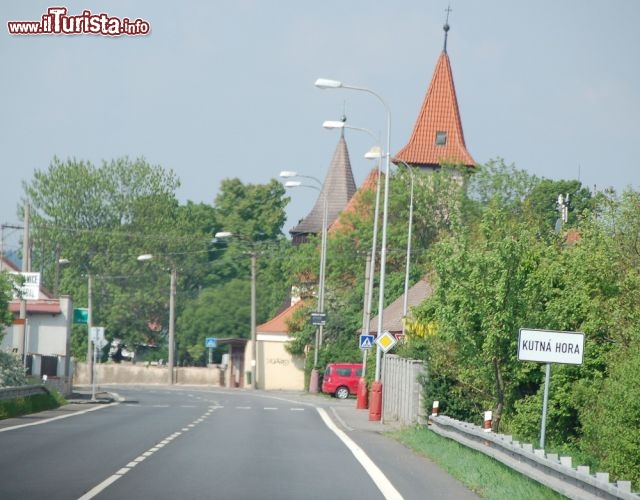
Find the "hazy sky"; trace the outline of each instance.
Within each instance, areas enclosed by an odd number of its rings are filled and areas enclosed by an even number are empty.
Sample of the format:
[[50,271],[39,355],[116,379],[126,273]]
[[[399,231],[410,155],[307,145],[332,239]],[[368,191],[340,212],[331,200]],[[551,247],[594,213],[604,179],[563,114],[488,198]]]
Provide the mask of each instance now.
[[[24,181],[30,181],[35,169],[46,169],[54,156],[89,160],[95,163],[126,155],[175,170],[180,179],[179,200],[212,203],[222,179],[236,177],[246,183],[266,183],[286,168],[324,179],[340,133],[322,129],[323,120],[339,119],[345,107],[349,124],[386,136],[386,117],[383,106],[370,94],[346,90],[320,90],[313,86],[317,77],[331,78],[371,89],[381,95],[392,111],[391,154],[395,154],[408,140],[443,44],[443,27],[448,1],[298,0],[188,0],[176,2],[109,0],[50,2],[10,0],[1,3],[0,140],[1,183],[0,222],[20,224],[15,213]],[[640,144],[640,0],[578,0],[519,2],[504,0],[452,0],[448,46],[468,151],[479,164],[498,157],[532,173],[553,179],[579,178],[588,187],[638,188]],[[152,29],[146,36],[55,35],[15,36],[8,33],[7,21],[40,19],[50,6],[63,4],[74,16],[89,8],[92,13],[147,21]],[[345,132],[357,185],[374,166],[362,157],[374,142],[366,133]],[[308,189],[292,190],[285,233],[310,210],[318,192]]]

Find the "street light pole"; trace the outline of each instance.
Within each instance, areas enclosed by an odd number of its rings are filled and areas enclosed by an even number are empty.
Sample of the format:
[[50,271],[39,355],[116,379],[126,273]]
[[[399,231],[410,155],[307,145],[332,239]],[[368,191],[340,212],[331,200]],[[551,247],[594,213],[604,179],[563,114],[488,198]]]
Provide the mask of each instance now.
[[251,255],[251,336],[252,348],[251,371],[252,376],[251,385],[253,389],[257,389],[256,376],[257,343],[256,340],[256,275],[257,259],[255,250],[252,250]]
[[[390,109],[386,103],[379,94],[370,89],[356,86],[347,85],[339,81],[321,78],[316,80],[315,85],[320,88],[324,89],[331,88],[342,88],[369,93],[378,99],[385,109],[387,114],[387,122],[385,179],[382,233],[381,251],[380,274],[378,320],[377,338],[380,338],[383,333],[383,320],[385,287],[386,269],[386,251],[388,212],[390,161],[390,148],[391,114]],[[374,384],[372,386],[372,393],[369,420],[381,420],[382,404],[382,384],[380,380],[380,368],[382,356],[382,350],[378,344],[376,351],[376,364]]]
[[[328,202],[327,193],[321,189],[322,184],[317,178],[301,174],[291,171],[281,171],[280,176],[284,178],[295,177],[309,178],[316,182],[318,186],[308,184],[304,184],[298,181],[287,181],[284,186],[288,188],[301,187],[306,187],[318,190],[323,198],[323,211],[319,278],[318,305],[318,312],[324,314],[324,301],[325,291],[326,269],[327,237],[328,227]],[[316,393],[319,391],[319,376],[318,367],[319,351],[322,344],[323,336],[323,322],[320,322],[316,331],[314,354],[314,364],[310,375],[309,392]]]
[[[382,155],[380,146],[374,146],[365,154],[365,158],[378,160],[376,168],[377,171],[375,207],[373,223],[373,230],[371,250],[371,254],[367,256],[365,268],[365,278],[362,333],[369,333],[370,320],[372,312],[373,290],[375,271],[380,197],[380,159]],[[368,396],[366,379],[368,350],[363,350],[363,364],[362,375],[359,383],[357,395],[357,409],[366,409],[368,406]],[[327,129],[348,129],[355,130],[367,133],[378,144],[380,139],[374,135],[369,129],[347,125],[344,120],[328,120],[323,122],[323,127]]]
[[410,202],[409,209],[408,232],[407,240],[406,261],[404,291],[403,311],[402,330],[402,334],[405,334],[407,311],[408,313],[408,293],[409,283],[410,261],[411,250],[412,228],[414,197],[414,181],[415,179],[414,174],[409,165],[405,163],[407,170],[410,175]]
[[[257,253],[255,248],[254,241],[249,241],[252,247],[250,252],[251,260],[251,289],[250,293],[251,323],[250,327],[251,345],[251,365],[250,369],[251,375],[251,388],[257,389],[256,371],[257,363],[257,346],[256,317],[256,296],[257,274]],[[226,231],[216,232],[214,236],[217,239],[228,238],[234,236],[234,233]]]
[[89,272],[87,276],[87,328],[88,347],[87,354],[87,362],[89,370],[89,382],[93,387],[94,381],[94,374],[93,351],[93,343],[91,335],[91,332],[93,324],[92,295],[92,286],[93,278],[91,273]]
[[175,381],[174,373],[175,359],[175,308],[176,286],[177,275],[175,267],[172,267],[171,271],[170,284],[169,318],[169,325],[168,340],[169,344],[168,355],[168,360],[169,376],[168,381],[169,385],[173,385]]
[[[174,373],[175,357],[175,304],[176,290],[177,272],[175,266],[171,265],[170,276],[169,316],[168,337],[168,384],[173,385],[175,381]],[[155,257],[151,254],[142,254],[137,257],[137,260],[141,262],[150,260]]]

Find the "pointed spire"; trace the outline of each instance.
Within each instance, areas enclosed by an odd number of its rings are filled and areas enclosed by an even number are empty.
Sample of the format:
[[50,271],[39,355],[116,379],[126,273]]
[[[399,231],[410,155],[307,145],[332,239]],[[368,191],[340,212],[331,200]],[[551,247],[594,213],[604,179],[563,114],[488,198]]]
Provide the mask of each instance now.
[[447,32],[449,28],[448,21],[448,15],[451,10],[448,6],[447,11],[447,21],[444,26],[445,36],[445,42],[444,49],[438,60],[412,133],[408,143],[391,159],[395,163],[404,163],[431,169],[439,168],[443,163],[461,164],[470,167],[475,167],[475,162],[466,148],[455,88],[449,57],[446,51]]
[[341,135],[322,187],[314,206],[307,216],[289,231],[295,244],[303,242],[309,234],[319,234],[322,230],[322,223],[324,211],[324,198],[326,194],[328,204],[327,207],[328,215],[327,219],[328,227],[335,221],[356,191],[355,181],[352,172],[348,150],[344,135]]

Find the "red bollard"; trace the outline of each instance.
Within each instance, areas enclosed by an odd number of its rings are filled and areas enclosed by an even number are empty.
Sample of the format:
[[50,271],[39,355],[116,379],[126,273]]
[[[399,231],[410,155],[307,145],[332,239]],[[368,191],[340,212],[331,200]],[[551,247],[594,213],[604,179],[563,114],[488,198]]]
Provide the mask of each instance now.
[[358,385],[357,396],[357,402],[356,409],[367,409],[368,405],[368,396],[367,383],[365,378],[360,378]]
[[381,421],[382,403],[382,383],[379,381],[374,381],[371,387],[370,403],[369,410],[369,421]]
[[485,411],[484,414],[484,432],[491,432],[492,430],[491,426],[492,422],[492,411]]
[[433,401],[432,410],[432,415],[433,417],[438,416],[439,406],[439,401],[435,400]]

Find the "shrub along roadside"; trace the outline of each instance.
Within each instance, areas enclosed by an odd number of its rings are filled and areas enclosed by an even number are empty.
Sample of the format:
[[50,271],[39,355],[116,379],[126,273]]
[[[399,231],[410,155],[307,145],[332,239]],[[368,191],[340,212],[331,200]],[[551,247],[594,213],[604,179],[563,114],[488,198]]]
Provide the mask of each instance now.
[[387,434],[415,452],[430,459],[476,494],[485,499],[524,498],[547,499],[561,499],[565,497],[511,469],[499,462],[474,450],[465,447],[454,441],[440,436],[423,426],[415,426]]
[[48,394],[41,394],[9,400],[4,400],[0,401],[0,419],[11,418],[57,408],[67,403],[66,400],[57,391],[51,390]]

